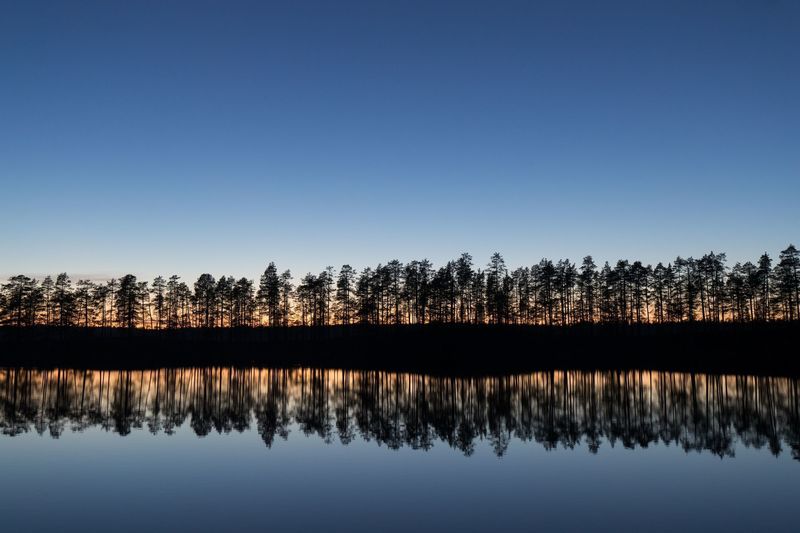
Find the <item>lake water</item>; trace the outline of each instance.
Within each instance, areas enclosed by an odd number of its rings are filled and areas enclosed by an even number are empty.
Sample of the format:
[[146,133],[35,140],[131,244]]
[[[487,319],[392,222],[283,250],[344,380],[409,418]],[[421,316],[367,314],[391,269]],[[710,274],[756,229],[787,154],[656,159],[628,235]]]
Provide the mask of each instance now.
[[657,530],[800,531],[800,384],[797,379],[646,372],[548,372],[498,377],[462,378],[340,370],[199,368],[127,371],[0,369],[0,528],[4,531],[70,530],[133,531],[313,530],[342,531]]

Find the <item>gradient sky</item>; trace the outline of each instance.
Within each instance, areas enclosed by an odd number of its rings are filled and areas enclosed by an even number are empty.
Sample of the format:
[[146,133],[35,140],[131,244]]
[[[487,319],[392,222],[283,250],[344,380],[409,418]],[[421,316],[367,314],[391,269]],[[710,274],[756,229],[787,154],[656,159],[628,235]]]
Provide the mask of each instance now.
[[0,3],[0,274],[68,272],[78,275],[223,274],[256,277],[270,259],[298,274],[348,262],[358,268],[393,259],[431,258],[436,264],[469,250],[481,266],[496,249],[511,266],[531,265],[542,257],[579,259],[590,252],[599,261],[625,257],[650,262],[725,250],[731,263],[800,243],[800,3],[792,1],[472,2],[217,2],[25,1]]

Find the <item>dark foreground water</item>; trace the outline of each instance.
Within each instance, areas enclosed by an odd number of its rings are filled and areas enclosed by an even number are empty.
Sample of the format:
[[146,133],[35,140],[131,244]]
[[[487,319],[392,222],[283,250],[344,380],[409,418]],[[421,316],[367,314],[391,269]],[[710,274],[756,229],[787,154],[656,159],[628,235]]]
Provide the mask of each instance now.
[[0,531],[61,530],[141,531],[186,530],[496,531],[503,530],[659,530],[800,531],[800,393],[796,379],[647,372],[550,372],[490,378],[449,378],[379,372],[207,368],[142,371],[0,369]]

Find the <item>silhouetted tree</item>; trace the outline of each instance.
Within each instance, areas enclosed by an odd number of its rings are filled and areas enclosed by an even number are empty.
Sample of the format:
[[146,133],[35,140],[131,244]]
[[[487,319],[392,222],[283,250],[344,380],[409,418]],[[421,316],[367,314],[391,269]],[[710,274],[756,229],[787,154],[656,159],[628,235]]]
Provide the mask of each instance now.
[[691,257],[684,259],[679,257],[674,261],[674,266],[676,273],[676,289],[675,293],[676,299],[674,304],[675,310],[675,314],[680,321],[684,320],[692,321],[695,319],[697,294],[697,282],[696,261]]
[[166,287],[166,292],[165,301],[167,317],[167,327],[171,329],[179,327],[182,324],[180,320],[182,308],[179,295],[179,281],[180,277],[176,275],[172,275],[167,282]]
[[78,280],[75,292],[75,300],[79,317],[79,321],[84,327],[88,327],[94,322],[94,284],[88,280]]
[[673,287],[671,265],[665,267],[660,261],[653,270],[652,275],[652,290],[654,302],[654,317],[656,322],[663,323],[669,319],[669,300],[670,302]]
[[280,281],[281,282],[280,287],[281,311],[280,318],[283,326],[288,326],[291,313],[291,300],[293,292],[293,286],[291,282],[292,278],[290,270],[286,270],[281,274]]
[[42,288],[37,286],[36,280],[23,275],[18,275],[9,278],[7,283],[3,285],[0,298],[0,323],[5,323],[16,326],[32,326],[36,324],[36,318],[43,304]]
[[794,320],[800,318],[800,253],[795,246],[789,245],[786,249],[780,252],[779,261],[775,268],[775,274],[777,285],[777,292],[781,307],[782,316],[786,320]]
[[156,328],[161,329],[164,327],[167,319],[167,314],[166,297],[167,283],[162,276],[157,276],[153,281],[151,287],[151,292],[156,318]]
[[632,296],[631,285],[631,270],[630,263],[626,260],[619,260],[616,265],[613,271],[612,280],[615,296],[614,295],[615,305],[615,321],[629,323],[633,321],[633,306],[630,301]]
[[366,324],[374,323],[377,307],[372,289],[372,284],[373,272],[371,268],[367,267],[360,274],[356,283],[357,314],[359,318],[359,322]]
[[99,316],[99,325],[102,327],[110,327],[110,316],[109,307],[113,306],[113,302],[110,302],[110,291],[107,284],[99,283],[94,285],[93,294],[92,293],[93,302],[96,312]]
[[46,276],[41,284],[41,288],[44,311],[43,323],[47,325],[53,325],[53,303],[54,283],[51,276]]
[[430,292],[429,313],[431,322],[453,322],[455,318],[456,285],[455,270],[453,262],[448,262],[447,264],[436,271],[430,283]]
[[321,325],[330,325],[334,316],[334,309],[335,277],[333,267],[329,266],[319,275],[320,291],[320,303]]
[[257,297],[262,315],[266,317],[267,325],[272,326],[284,325],[281,295],[282,282],[278,274],[277,269],[274,263],[270,262],[261,277]]
[[697,262],[698,286],[701,303],[701,317],[703,321],[720,321],[724,312],[724,280],[725,270],[724,263],[726,258],[724,254],[715,254],[712,252],[705,255]]
[[555,294],[555,298],[558,303],[561,325],[567,325],[573,321],[574,298],[574,289],[577,277],[577,271],[575,265],[568,260],[560,260],[555,266],[554,280]]
[[119,287],[116,293],[115,305],[119,322],[122,327],[131,328],[135,328],[141,317],[141,310],[139,306],[139,289],[136,276],[129,274],[119,279]]
[[337,318],[341,324],[346,325],[350,324],[353,319],[354,311],[355,272],[350,265],[345,264],[341,267],[337,281],[336,290]]
[[486,271],[486,312],[489,322],[496,324],[504,322],[507,316],[508,296],[505,289],[504,280],[507,275],[507,269],[504,261],[501,255],[497,252],[492,255]]
[[238,280],[233,287],[232,292],[232,301],[231,326],[235,327],[252,326],[254,322],[255,304],[253,282],[243,277]]
[[548,259],[542,259],[539,264],[532,268],[531,273],[536,293],[536,303],[539,310],[539,314],[546,325],[553,325],[555,318],[556,294],[556,270],[552,261]]
[[55,318],[55,323],[60,326],[67,326],[73,324],[75,312],[75,300],[72,291],[71,281],[66,273],[62,273],[57,276],[54,286],[53,299]]
[[644,321],[649,321],[649,309],[650,279],[652,274],[652,270],[650,266],[645,267],[640,261],[636,261],[631,265],[630,272],[632,311],[633,317],[636,323],[641,323]]
[[474,308],[474,323],[481,324],[485,323],[486,319],[486,279],[485,272],[479,270],[474,273],[471,285],[472,301]]
[[198,325],[202,327],[214,327],[216,294],[216,280],[211,274],[205,273],[200,276],[194,285],[195,311],[198,317]]
[[616,309],[614,294],[615,286],[615,275],[608,262],[605,262],[598,276],[599,294],[599,308],[600,318],[602,322],[613,322],[618,320]]
[[758,299],[757,316],[759,320],[766,321],[770,319],[771,309],[771,267],[772,261],[768,254],[764,253],[759,259],[756,275],[756,291]]
[[404,282],[403,297],[405,304],[407,317],[407,322],[411,323],[422,324],[426,323],[428,319],[428,312],[430,296],[430,283],[432,267],[430,261],[426,259],[420,261],[414,260],[407,264],[404,269]]
[[136,283],[136,300],[138,304],[139,316],[143,328],[148,327],[152,328],[153,317],[151,312],[152,310],[150,303],[150,291],[148,287],[148,282],[144,281]]
[[510,276],[511,294],[511,298],[510,307],[512,308],[511,317],[512,322],[516,324],[527,324],[532,323],[531,301],[532,295],[530,270],[526,267],[522,267],[514,270]]
[[458,260],[456,260],[455,267],[456,280],[458,303],[458,320],[463,323],[472,321],[474,302],[473,304],[471,286],[474,274],[472,256],[468,253],[462,253]]
[[231,319],[233,304],[233,290],[235,282],[234,278],[230,276],[221,276],[217,282],[214,292],[214,322],[213,326],[222,327],[231,325]]
[[579,319],[583,322],[594,322],[596,310],[596,289],[598,273],[597,268],[592,256],[585,256],[583,260],[577,280],[578,294]]
[[117,292],[119,284],[115,278],[113,278],[107,282],[108,294],[109,299],[111,303],[109,310],[110,318],[110,322],[112,326],[116,326],[120,325],[118,317],[116,312]]
[[391,315],[391,322],[399,325],[402,321],[402,290],[403,266],[401,262],[395,259],[390,261],[385,267],[388,310]]

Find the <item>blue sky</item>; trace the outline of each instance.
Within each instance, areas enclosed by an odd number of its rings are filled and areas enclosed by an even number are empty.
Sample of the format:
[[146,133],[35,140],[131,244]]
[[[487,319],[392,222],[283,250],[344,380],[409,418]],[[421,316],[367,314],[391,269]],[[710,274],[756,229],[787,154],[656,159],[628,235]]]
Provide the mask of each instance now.
[[544,257],[637,258],[649,262],[724,250],[732,263],[800,243],[800,3],[786,1],[654,2],[82,2],[18,1],[0,5],[0,274],[62,272],[86,275],[226,274],[256,277],[270,259],[298,274],[348,262],[357,268],[393,259],[431,258],[436,264],[469,250],[480,265],[497,249],[512,266],[529,265]]

